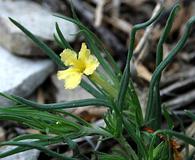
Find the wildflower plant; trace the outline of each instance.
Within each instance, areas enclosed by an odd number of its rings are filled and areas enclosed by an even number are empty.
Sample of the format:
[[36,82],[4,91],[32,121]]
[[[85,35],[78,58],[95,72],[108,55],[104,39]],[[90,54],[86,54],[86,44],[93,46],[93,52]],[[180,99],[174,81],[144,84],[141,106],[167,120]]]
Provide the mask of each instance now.
[[[157,21],[165,8],[161,8],[157,15],[145,22],[133,26],[130,32],[130,42],[124,71],[122,72],[108,51],[94,33],[93,33],[84,25],[80,22],[73,11],[74,19],[60,15],[55,16],[69,21],[77,25],[80,30],[80,32],[85,38],[86,43],[82,43],[81,50],[77,54],[64,37],[57,23],[56,28],[57,33],[54,37],[59,46],[64,49],[60,57],[43,42],[23,26],[11,18],[9,19],[41,48],[60,68],[57,75],[60,80],[64,80],[64,84],[65,89],[73,89],[79,85],[92,95],[94,98],[85,99],[58,103],[46,104],[40,104],[17,96],[0,93],[0,95],[8,99],[14,103],[11,107],[0,107],[0,120],[12,120],[23,124],[39,131],[39,134],[25,134],[8,141],[0,143],[0,146],[9,145],[18,146],[13,149],[0,154],[1,158],[34,148],[42,151],[50,156],[58,159],[71,160],[86,160],[90,159],[109,160],[164,160],[173,159],[179,156],[179,153],[175,147],[174,137],[183,140],[186,145],[190,144],[195,146],[195,140],[187,136],[183,133],[177,132],[173,130],[173,121],[170,113],[167,109],[163,108],[160,100],[159,85],[162,72],[175,56],[183,47],[186,41],[189,36],[191,27],[195,21],[195,17],[190,18],[185,26],[184,34],[176,45],[170,52],[167,57],[163,60],[163,45],[168,36],[174,21],[176,14],[179,9],[179,5],[177,3],[173,8],[169,16],[157,46],[156,55],[156,68],[154,72],[150,83],[146,110],[146,114],[144,115],[131,78],[130,67],[130,62],[132,58],[135,44],[135,37],[138,30],[144,29],[151,24]],[[92,154],[91,158],[87,157],[80,151],[79,146],[74,139],[91,135],[101,136],[100,140],[103,146],[105,140],[113,139],[119,144],[120,148],[109,153],[104,153],[96,148],[92,148]],[[67,108],[72,108],[88,106],[106,106],[108,110],[104,117],[105,126],[100,127],[89,123],[75,115],[66,111]],[[62,153],[58,153],[53,151],[49,146],[60,143],[66,145],[73,151],[73,155],[70,157]],[[162,115],[166,120],[168,125],[168,129],[162,129]],[[195,116],[189,111],[185,113],[194,120]],[[100,72],[98,66],[102,67],[105,72]],[[191,156],[187,152],[186,158]],[[105,54],[104,58],[101,53]]]
[[84,74],[89,76],[89,75],[93,74],[96,69],[99,65],[99,63],[96,57],[90,54],[90,51],[87,47],[85,43],[83,43],[80,51],[78,55],[73,51],[69,49],[65,49],[60,55],[61,56],[61,60],[64,62],[65,66],[70,66],[69,68],[63,71],[58,71],[57,75],[59,79],[64,79],[65,81],[65,89],[73,89],[79,85],[81,81],[82,75]]

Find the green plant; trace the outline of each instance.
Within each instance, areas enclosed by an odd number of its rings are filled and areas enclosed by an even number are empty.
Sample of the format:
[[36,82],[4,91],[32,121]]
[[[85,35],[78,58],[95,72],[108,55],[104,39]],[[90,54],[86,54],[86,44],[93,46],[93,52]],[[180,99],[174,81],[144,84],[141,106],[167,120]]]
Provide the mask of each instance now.
[[[184,134],[173,131],[172,122],[169,112],[164,109],[164,115],[170,128],[161,130],[161,122],[162,110],[159,91],[159,85],[162,72],[168,64],[172,61],[174,57],[183,47],[189,35],[191,26],[195,21],[195,17],[190,18],[185,27],[184,34],[174,48],[170,52],[167,57],[163,60],[163,44],[167,38],[172,26],[176,13],[179,8],[177,3],[173,8],[170,14],[165,27],[158,44],[156,54],[157,59],[156,64],[156,68],[153,74],[150,84],[146,115],[144,116],[135,90],[131,79],[130,70],[130,62],[133,54],[135,37],[137,31],[145,28],[156,21],[160,16],[163,11],[163,7],[156,16],[144,23],[135,25],[130,32],[130,41],[125,69],[122,73],[110,54],[103,46],[102,42],[85,26],[78,20],[74,13],[74,18],[65,17],[60,15],[55,16],[69,21],[76,24],[80,28],[80,33],[84,36],[89,48],[104,69],[105,73],[100,73],[97,69],[96,73],[86,76],[91,83],[82,79],[80,84],[83,88],[94,96],[94,98],[74,101],[50,104],[41,104],[13,95],[8,95],[0,92],[0,95],[12,101],[13,105],[8,108],[0,107],[0,120],[13,120],[40,131],[40,134],[31,134],[23,135],[6,142],[1,142],[0,146],[9,145],[19,146],[12,150],[0,154],[1,158],[27,150],[34,148],[40,150],[53,157],[66,160],[89,159],[79,151],[79,146],[73,140],[80,137],[91,135],[97,135],[102,137],[102,143],[107,139],[113,139],[117,141],[121,148],[111,153],[103,153],[93,150],[93,159],[108,160],[140,160],[154,160],[158,159],[162,160],[173,159],[175,152],[171,142],[173,142],[172,138],[175,137],[182,140],[186,143],[195,146],[195,139],[188,137]],[[86,106],[90,105],[105,106],[108,110],[104,117],[105,127],[101,127],[95,126],[72,114],[65,111],[65,109]],[[29,31],[17,22],[10,18],[11,21],[19,28],[41,48],[61,69],[68,69],[61,60],[59,56],[52,51],[46,44],[36,37]],[[69,146],[73,151],[73,156],[71,157],[52,151],[49,147],[49,145],[63,143]],[[63,36],[58,24],[56,24],[57,35],[54,35],[56,42],[63,48],[72,49],[70,45]],[[134,142],[137,146],[132,146],[130,141]],[[106,60],[100,53],[105,53]],[[189,112],[188,115],[194,118]],[[23,141],[33,139],[33,141]]]

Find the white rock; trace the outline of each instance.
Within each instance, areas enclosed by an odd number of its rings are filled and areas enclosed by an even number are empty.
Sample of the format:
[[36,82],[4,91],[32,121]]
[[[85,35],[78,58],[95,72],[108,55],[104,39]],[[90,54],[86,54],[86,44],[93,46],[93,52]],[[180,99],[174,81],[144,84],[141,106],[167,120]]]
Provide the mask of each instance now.
[[24,1],[22,0],[18,1],[4,0],[0,0],[0,27],[1,25],[0,34],[0,41],[0,45],[6,48],[10,51],[16,53],[20,55],[28,56],[43,55],[43,53],[36,47],[32,41],[23,34],[23,32],[18,29],[8,18],[9,17],[13,18],[20,23],[34,34],[46,42],[50,42],[51,47],[54,46],[54,43],[51,43],[54,39],[53,34],[55,31],[55,21],[59,24],[64,36],[67,40],[67,41],[71,42],[76,38],[73,34],[77,32],[77,28],[74,24],[62,19],[53,16],[53,13],[52,13],[39,5],[31,1]]
[[[54,64],[49,60],[31,60],[26,58],[18,57],[10,53],[6,50],[0,47],[0,56],[1,54],[0,63],[0,92],[12,94],[24,97],[28,96],[53,72],[54,68]],[[1,97],[0,101],[0,105],[5,103]]]
[[[40,152],[38,150],[32,149],[34,150],[31,150],[23,152],[13,155],[3,158],[0,159],[3,160],[37,160]],[[0,153],[1,151],[2,149],[3,151],[4,152],[10,150],[16,147],[12,146],[6,146],[8,147],[4,147],[0,148]]]
[[[4,158],[1,158],[1,160],[37,160],[40,153],[40,151],[35,149],[31,149],[33,150],[30,150],[18,153]],[[4,146],[0,148],[0,153],[3,153],[8,151],[10,150],[14,150],[12,149],[16,148],[16,146]],[[29,139],[28,141],[30,141]]]

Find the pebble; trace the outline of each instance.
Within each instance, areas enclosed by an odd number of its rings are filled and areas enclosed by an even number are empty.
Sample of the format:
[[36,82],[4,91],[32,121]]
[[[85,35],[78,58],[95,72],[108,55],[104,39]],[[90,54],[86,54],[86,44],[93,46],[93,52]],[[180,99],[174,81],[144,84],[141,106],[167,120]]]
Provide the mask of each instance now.
[[0,34],[0,41],[0,45],[4,47],[10,51],[16,54],[24,56],[41,56],[45,55],[28,37],[11,22],[8,18],[9,17],[14,19],[20,23],[26,28],[39,38],[45,42],[52,48],[56,48],[56,44],[52,41],[54,40],[53,35],[56,31],[55,30],[55,23],[58,23],[64,36],[68,42],[73,42],[76,36],[75,34],[77,31],[77,26],[72,23],[57,17],[53,16],[53,13],[35,2],[22,0],[18,1],[4,0],[0,0],[0,27],[1,25]]
[[[1,158],[1,160],[37,160],[40,153],[40,151],[35,149],[31,149],[33,150],[30,150],[18,153],[4,158]],[[4,146],[0,148],[0,153],[3,153],[13,149],[17,147],[15,146]]]
[[[43,83],[46,78],[53,72],[55,67],[52,61],[47,59],[43,60],[30,59],[16,56],[12,54],[8,51],[1,47],[0,48],[0,55],[4,55],[0,57],[0,81],[1,79],[0,86],[0,92],[17,95],[19,96],[26,97],[32,94],[39,85]],[[6,100],[0,97],[0,104],[6,104]]]

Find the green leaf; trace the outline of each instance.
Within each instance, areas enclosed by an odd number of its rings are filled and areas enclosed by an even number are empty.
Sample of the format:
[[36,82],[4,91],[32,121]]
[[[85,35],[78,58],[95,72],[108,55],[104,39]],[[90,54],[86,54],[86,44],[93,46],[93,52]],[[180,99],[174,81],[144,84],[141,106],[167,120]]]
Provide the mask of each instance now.
[[83,88],[92,95],[97,98],[103,98],[104,96],[92,86],[86,82],[86,81],[82,79],[81,83],[80,84],[81,87]]
[[64,46],[61,41],[55,33],[53,35],[54,39],[59,46],[59,47],[63,49],[64,47]]
[[153,156],[154,158],[152,159],[157,160],[169,160],[168,155],[169,157],[168,151],[169,153],[169,148],[168,143],[164,142],[161,142],[153,151]]
[[129,92],[129,94],[132,100],[132,104],[133,104],[136,106],[134,107],[135,109],[136,120],[139,128],[140,127],[143,125],[144,120],[141,106],[136,92],[132,81],[130,78],[129,85],[130,90],[128,90]]
[[67,48],[72,49],[72,48],[68,42],[67,42],[62,33],[59,27],[58,23],[56,23],[56,30],[59,37],[64,48]]
[[185,110],[186,115],[192,119],[194,122],[195,120],[195,113],[194,115],[191,111]]
[[113,82],[115,83],[115,80],[116,82],[118,78],[116,76],[112,68],[109,64],[101,54],[101,52],[96,45],[95,40],[94,42],[93,36],[90,35],[89,32],[85,31],[83,31],[84,34],[87,42],[89,46],[89,47],[94,55],[95,55],[102,66],[106,72],[110,77]]
[[152,104],[153,104],[153,93],[155,85],[161,73],[165,68],[173,59],[178,52],[183,48],[189,36],[190,32],[190,30],[192,26],[195,22],[195,16],[191,18],[190,18],[186,24],[185,27],[184,33],[183,35],[177,44],[170,52],[166,58],[161,62],[155,70],[154,72],[150,83],[149,92],[147,106],[146,114],[145,119],[146,122],[154,118],[151,116],[151,112],[154,112]]
[[4,108],[0,108],[0,120],[12,120],[26,125],[30,127],[40,131],[43,132],[50,131],[48,132],[53,134],[60,135],[67,135],[79,137],[78,136],[84,133],[82,129],[83,127],[79,124],[70,120],[66,119],[61,115],[58,115],[44,111],[38,110],[25,106],[13,106],[15,107]]
[[128,88],[130,76],[130,63],[133,53],[135,41],[135,36],[137,31],[141,29],[145,28],[154,22],[160,15],[162,11],[162,8],[155,17],[153,17],[146,22],[145,22],[141,24],[136,24],[138,25],[133,26],[130,34],[130,43],[129,47],[128,52],[126,63],[126,64],[122,77],[120,81],[120,87],[117,101],[117,105],[120,109],[122,111],[123,109],[125,96]]
[[163,107],[163,113],[168,125],[169,130],[170,129],[173,129],[174,128],[174,124],[173,120],[170,115],[169,112],[168,112],[166,107]]
[[33,41],[35,42],[33,43],[36,43],[38,47],[46,53],[55,63],[61,67],[65,68],[63,67],[65,67],[64,64],[56,53],[47,46],[43,41],[36,37],[28,30],[16,21],[14,19],[10,18],[9,18],[11,21],[13,23],[20,29]]
[[139,154],[139,158],[141,159],[142,158],[147,159],[148,155],[147,154],[147,149],[144,144],[142,139],[139,135],[138,137],[138,133],[135,132],[140,132],[138,131],[140,130],[136,131],[136,126],[133,125],[127,118],[123,117],[123,121],[124,127],[128,134],[137,145],[137,150]]
[[[161,107],[160,91],[159,87],[160,89],[159,83],[160,85],[161,74],[158,75],[158,80],[157,78],[156,83],[153,90],[154,94],[154,99],[153,103],[148,106],[147,107],[146,114],[147,118],[149,115],[150,119],[155,119],[155,122],[154,120],[152,124],[151,122],[151,127],[154,129],[160,129],[161,125],[162,118]],[[160,39],[157,46],[156,55],[156,66],[157,66],[162,62],[163,58],[163,45],[167,38],[169,33],[171,30],[176,14],[180,7],[179,4],[176,4],[173,8],[166,23],[165,27],[160,37]]]
[[108,100],[107,102],[105,99],[102,99],[92,98],[88,99],[76,100],[68,102],[55,103],[49,104],[41,104],[25,99],[24,98],[12,95],[12,96],[18,103],[27,105],[33,107],[41,109],[51,110],[56,109],[74,108],[76,107],[93,106],[93,105],[98,106],[102,106],[111,107],[111,105]]
[[81,118],[69,112],[67,112],[63,110],[55,110],[56,113],[60,113],[66,115],[64,116],[68,116],[72,118],[81,124],[88,127],[91,127],[91,124],[87,122]]
[[21,135],[16,137],[11,140],[12,141],[19,141],[31,139],[42,140],[47,140],[51,138],[50,136],[42,134],[23,134],[25,135]]
[[[32,148],[37,149],[47,154],[48,155],[53,157],[56,158],[64,160],[76,160],[75,158],[71,158],[64,155],[59,154],[45,147],[34,142],[22,142],[8,141],[10,142],[6,142],[0,143],[0,146],[10,145],[23,147],[27,147],[31,149]],[[13,151],[12,154],[14,154]],[[1,158],[1,154],[0,156]]]
[[98,159],[101,160],[127,160],[127,159],[119,155],[109,154],[102,153],[98,153]]
[[[46,146],[59,143],[66,140],[64,139],[66,138],[59,136],[54,137],[38,134],[30,134],[28,135],[22,135],[15,138],[7,142],[2,142],[2,143],[6,145],[5,143],[7,143],[17,141],[28,141],[26,140],[32,141],[33,139],[33,143],[35,143],[42,146]],[[0,154],[0,158],[2,158],[18,153],[28,150],[33,149],[33,147],[28,147],[21,146],[17,147],[11,150],[1,153]],[[34,140],[37,139],[36,141]],[[1,146],[1,143],[0,144]]]

